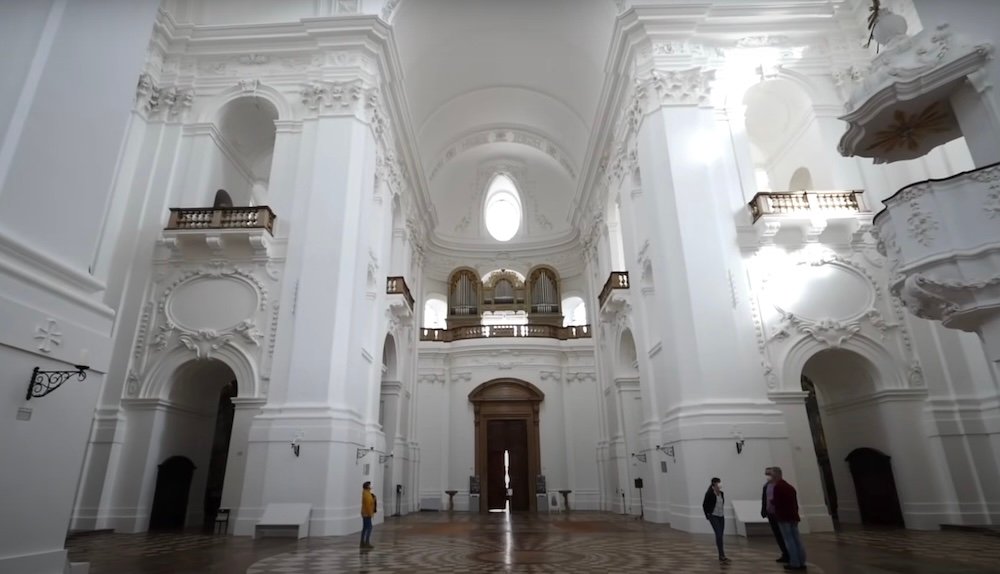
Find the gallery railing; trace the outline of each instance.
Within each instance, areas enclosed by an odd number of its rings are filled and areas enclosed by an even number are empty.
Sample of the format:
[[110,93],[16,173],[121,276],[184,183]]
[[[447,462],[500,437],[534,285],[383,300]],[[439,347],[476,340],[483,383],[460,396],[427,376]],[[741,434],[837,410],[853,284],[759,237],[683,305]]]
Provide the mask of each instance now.
[[267,206],[252,206],[250,207],[189,208],[170,208],[170,216],[166,229],[171,230],[239,229],[264,229],[273,235],[273,227],[276,217],[272,210]]
[[629,289],[629,276],[627,271],[612,271],[603,287],[603,288],[599,296],[599,305],[602,308],[613,290],[618,289]]
[[403,296],[411,310],[414,308],[414,299],[405,281],[404,277],[400,276],[393,276],[387,278],[386,294],[391,295],[397,294]]
[[807,215],[816,213],[839,214],[865,213],[869,211],[862,197],[863,190],[845,190],[843,191],[801,191],[763,192],[757,193],[749,203],[749,208],[754,222],[765,215]]
[[564,327],[539,324],[537,325],[476,325],[462,326],[449,329],[441,329],[427,328],[421,329],[420,341],[449,342],[462,340],[492,338],[549,338],[561,340],[567,340],[591,338],[591,325],[568,326]]

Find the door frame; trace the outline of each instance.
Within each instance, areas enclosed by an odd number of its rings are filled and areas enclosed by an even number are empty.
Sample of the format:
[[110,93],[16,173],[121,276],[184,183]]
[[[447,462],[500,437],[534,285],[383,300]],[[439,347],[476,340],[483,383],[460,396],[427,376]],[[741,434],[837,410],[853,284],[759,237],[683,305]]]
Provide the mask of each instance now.
[[[468,396],[473,405],[475,416],[475,473],[487,487],[489,483],[487,457],[487,420],[526,420],[529,487],[540,473],[541,466],[540,459],[539,407],[544,398],[544,393],[529,382],[512,378],[498,378],[480,384]],[[480,497],[479,512],[488,512],[488,498],[481,493]],[[535,493],[529,493],[529,512],[538,511]]]

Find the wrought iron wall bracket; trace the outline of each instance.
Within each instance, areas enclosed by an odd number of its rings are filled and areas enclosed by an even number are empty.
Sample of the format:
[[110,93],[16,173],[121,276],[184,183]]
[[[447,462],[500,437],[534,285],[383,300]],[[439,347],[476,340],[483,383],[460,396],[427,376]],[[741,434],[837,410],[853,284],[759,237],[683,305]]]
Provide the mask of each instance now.
[[79,381],[86,381],[88,365],[73,365],[77,370],[69,371],[44,371],[37,367],[33,369],[26,394],[26,400],[33,398],[39,398],[47,395],[57,389],[71,377],[76,375]]

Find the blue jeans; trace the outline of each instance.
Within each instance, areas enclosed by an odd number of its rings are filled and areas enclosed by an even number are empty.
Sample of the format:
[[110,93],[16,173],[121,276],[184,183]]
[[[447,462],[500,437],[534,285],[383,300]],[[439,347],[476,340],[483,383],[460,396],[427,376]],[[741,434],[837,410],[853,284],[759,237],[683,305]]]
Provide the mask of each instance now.
[[369,544],[372,531],[373,530],[372,517],[363,517],[363,527],[361,533],[361,544]]
[[725,556],[723,541],[725,522],[724,517],[712,515],[709,515],[709,520],[715,534],[715,539],[718,551],[719,558],[723,559]]
[[783,537],[788,553],[790,567],[800,567],[805,566],[806,558],[806,553],[799,534],[798,523],[790,522],[779,522],[778,525]]

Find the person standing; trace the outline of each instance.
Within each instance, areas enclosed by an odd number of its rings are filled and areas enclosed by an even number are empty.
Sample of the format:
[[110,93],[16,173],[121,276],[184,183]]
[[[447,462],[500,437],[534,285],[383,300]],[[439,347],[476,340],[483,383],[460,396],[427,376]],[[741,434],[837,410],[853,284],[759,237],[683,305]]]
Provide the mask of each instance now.
[[721,488],[721,479],[716,477],[712,477],[710,486],[705,495],[703,502],[703,509],[706,517],[709,521],[715,534],[715,538],[718,551],[719,561],[726,563],[731,562],[725,555],[723,539],[725,523],[724,518],[724,494]]
[[377,504],[375,496],[371,491],[371,483],[367,481],[363,483],[363,488],[361,502],[361,514],[363,522],[360,545],[360,549],[370,549],[375,548],[370,544],[370,539],[373,528],[373,518],[377,510]]
[[781,563],[789,563],[789,558],[788,551],[785,544],[784,539],[777,522],[774,512],[773,496],[775,483],[775,479],[771,467],[765,468],[766,481],[762,489],[761,510],[761,517],[767,519],[777,543],[781,551],[781,556],[775,561]]
[[789,563],[783,567],[788,570],[806,570],[806,553],[800,537],[798,526],[800,519],[798,512],[797,493],[794,487],[783,479],[783,475],[780,467],[771,467],[774,482],[773,497],[774,513],[789,556]]

